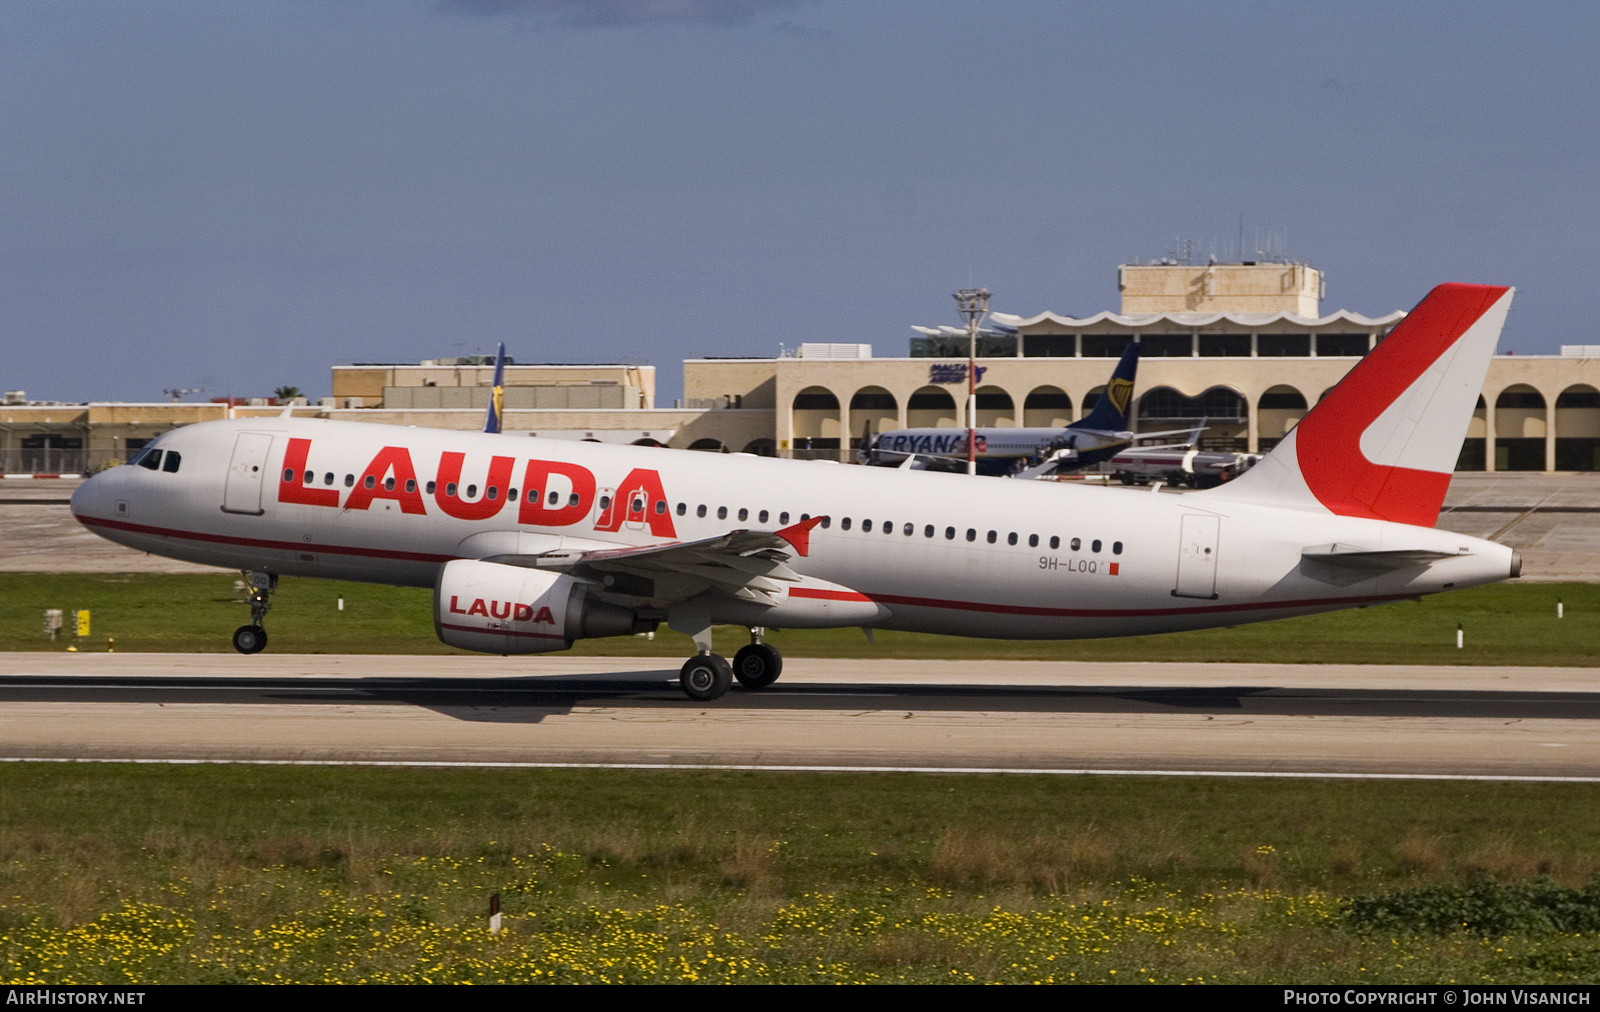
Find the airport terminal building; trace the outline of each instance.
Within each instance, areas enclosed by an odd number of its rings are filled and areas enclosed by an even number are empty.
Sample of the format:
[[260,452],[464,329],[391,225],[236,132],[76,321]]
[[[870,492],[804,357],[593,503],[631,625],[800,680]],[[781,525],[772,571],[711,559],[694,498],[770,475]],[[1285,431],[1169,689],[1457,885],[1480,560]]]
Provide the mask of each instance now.
[[[1143,431],[1168,430],[1206,420],[1206,447],[1251,452],[1269,449],[1406,314],[1396,311],[1375,318],[1343,310],[1321,314],[1322,274],[1306,265],[1292,263],[1125,265],[1119,268],[1120,310],[1078,318],[1045,311],[1029,317],[999,317],[1010,332],[980,338],[977,425],[1062,425],[1085,416],[1103,389],[1115,359],[1131,341],[1142,347],[1136,395],[1137,427]],[[967,339],[950,328],[918,327],[905,357],[874,358],[871,345],[804,344],[793,357],[692,360],[684,363],[687,402],[716,411],[763,411],[725,448],[794,456],[848,456],[866,433],[901,427],[964,426]],[[1600,346],[1567,346],[1556,356],[1495,356],[1457,465],[1462,470],[1595,470],[1600,467]]]
[[[1140,431],[1170,430],[1205,420],[1205,447],[1245,451],[1268,450],[1402,318],[1403,311],[1372,317],[1344,310],[1322,314],[1323,275],[1305,264],[1278,261],[1188,265],[1167,262],[1119,267],[1120,308],[1077,318],[1046,311],[1025,317],[995,315],[979,343],[977,425],[1055,426],[1082,418],[1098,399],[1117,356],[1133,341],[1142,349],[1134,406]],[[967,338],[952,328],[915,327],[902,357],[877,357],[872,344],[813,343],[774,357],[692,359],[683,362],[685,398],[672,408],[656,406],[654,367],[637,364],[509,366],[504,401],[506,432],[795,457],[850,459],[865,436],[894,427],[965,427]],[[1600,345],[1568,345],[1559,355],[1494,357],[1458,462],[1459,470],[1590,471],[1600,469]],[[0,467],[9,472],[93,470],[174,426],[216,417],[277,414],[281,407],[260,402],[59,405],[27,403],[19,394],[8,394],[0,434]],[[355,364],[333,368],[333,396],[295,410],[298,415],[470,430],[481,427],[493,365],[475,357],[402,364]]]

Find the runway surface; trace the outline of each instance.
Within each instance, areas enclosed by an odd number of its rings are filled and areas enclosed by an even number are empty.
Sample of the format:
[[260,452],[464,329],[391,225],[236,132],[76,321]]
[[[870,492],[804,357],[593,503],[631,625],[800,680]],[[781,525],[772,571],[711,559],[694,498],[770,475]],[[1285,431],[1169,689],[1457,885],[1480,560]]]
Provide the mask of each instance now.
[[1600,778],[1600,671],[1589,668],[1489,668],[1408,666],[1147,664],[789,659],[781,682],[759,694],[735,690],[713,704],[690,703],[676,688],[676,663],[666,659],[0,653],[0,758],[694,765],[769,767],[1053,770]]

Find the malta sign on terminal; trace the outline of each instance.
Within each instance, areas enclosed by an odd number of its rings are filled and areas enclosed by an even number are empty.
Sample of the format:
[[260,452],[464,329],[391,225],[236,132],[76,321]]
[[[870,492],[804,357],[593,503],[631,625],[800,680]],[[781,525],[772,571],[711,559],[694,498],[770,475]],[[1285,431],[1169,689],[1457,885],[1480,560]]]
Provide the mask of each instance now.
[[[957,384],[964,383],[968,380],[967,363],[935,363],[930,365],[929,382],[933,384]],[[988,367],[984,366],[976,366],[976,378],[980,383]]]

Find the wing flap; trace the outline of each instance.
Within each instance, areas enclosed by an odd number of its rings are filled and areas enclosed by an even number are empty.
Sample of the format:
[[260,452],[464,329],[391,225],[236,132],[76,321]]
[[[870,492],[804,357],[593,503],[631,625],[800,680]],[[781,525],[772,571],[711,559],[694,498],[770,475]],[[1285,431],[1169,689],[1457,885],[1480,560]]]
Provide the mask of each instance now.
[[648,599],[663,604],[684,600],[709,590],[760,604],[780,604],[788,595],[787,587],[803,580],[787,563],[796,555],[808,555],[810,531],[825,518],[818,516],[775,531],[737,530],[697,541],[612,549],[563,549],[525,556],[497,556],[491,561],[564,572],[596,584],[602,594]]

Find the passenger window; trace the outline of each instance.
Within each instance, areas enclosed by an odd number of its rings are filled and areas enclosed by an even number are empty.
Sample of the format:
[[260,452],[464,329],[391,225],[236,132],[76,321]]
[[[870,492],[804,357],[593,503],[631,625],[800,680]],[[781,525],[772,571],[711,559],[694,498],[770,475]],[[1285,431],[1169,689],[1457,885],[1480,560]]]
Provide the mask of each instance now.
[[761,510],[758,515],[758,522],[764,524],[768,522],[769,514],[768,510]]
[[344,481],[345,488],[353,487],[355,483],[355,475],[346,473]]
[[393,491],[395,487],[395,477],[389,477],[385,479],[384,485],[385,491]]
[[873,529],[873,521],[869,519],[864,519],[862,523],[862,531],[865,533],[870,533]]
[[560,501],[559,491],[550,491],[548,494],[547,501],[549,506],[553,507],[558,505]]
[[[405,486],[405,491],[408,493],[414,493],[416,490],[416,481],[413,479],[407,479]],[[491,494],[490,499],[494,498],[494,489],[491,488]]]
[[976,539],[976,530],[968,528],[966,532],[966,540],[973,543]]
[[1008,534],[1007,544],[1014,546],[1018,543],[1018,536],[1014,531]]
[[[335,475],[331,471],[324,474],[324,485],[331,486],[335,483]],[[430,482],[430,492],[432,491]]]
[[581,500],[578,494],[574,493],[569,495],[568,502],[569,507],[576,507],[580,504]]
[[507,494],[508,501],[516,501],[518,497],[518,490],[515,488],[509,488]]
[[466,495],[468,499],[475,499],[477,496],[477,489],[474,483],[467,486]]
[[456,483],[452,482],[446,484],[446,493],[447,497],[456,497],[457,493],[457,487]]
[[945,536],[947,540],[953,540],[956,535],[956,529],[953,527],[947,527],[945,531]]
[[[303,484],[310,485],[314,483],[316,474],[308,469],[303,474]],[[173,454],[168,454],[169,461],[172,455]]]
[[[295,470],[287,468],[283,471],[282,480],[285,483],[293,483],[295,476]],[[154,462],[150,466],[152,470],[156,469]]]
[[702,518],[707,517],[707,507],[702,504],[697,507],[696,516]]
[[935,527],[932,525],[926,525],[924,531],[924,536],[927,538],[932,538],[935,534]]
[[[177,473],[181,463],[181,457],[179,453],[175,451],[166,451],[162,469],[166,473]],[[312,477],[308,472],[308,478]]]
[[610,508],[611,500],[611,496],[603,495],[598,498],[598,506],[603,511]]
[[371,475],[367,475],[364,480],[363,484],[366,489],[373,489],[376,485],[376,481],[375,477]]
[[906,536],[913,536],[915,530],[914,525],[910,523],[905,523],[903,530],[903,534]]
[[657,515],[664,515],[667,511],[667,503],[663,500],[657,500],[655,506],[655,511]]
[[1039,543],[1039,537],[1035,534],[1030,534],[1028,543],[1030,547],[1037,547]]
[[828,516],[823,516],[820,520],[820,526],[824,529],[830,528],[831,518]]
[[1113,543],[1112,548],[1112,553],[1116,555],[1121,555],[1123,548],[1123,543],[1119,541]]
[[841,529],[847,531],[851,529],[852,522],[850,517],[844,517],[841,522]]
[[1060,544],[1060,540],[1058,536],[1051,536],[1049,543],[1049,547],[1052,549],[1058,549]]
[[739,508],[737,515],[737,519],[742,522],[747,520],[748,516],[748,510],[745,508]]
[[[498,500],[498,488],[495,486],[489,486],[487,490],[487,498],[491,501]],[[408,482],[408,491],[410,491],[411,482]]]
[[1092,541],[1091,550],[1094,553],[1098,553],[1101,551],[1102,543],[1099,539]]
[[986,539],[988,543],[993,544],[997,543],[997,531],[991,530],[987,532]]
[[717,510],[717,519],[727,519],[727,508],[724,506],[719,506]]
[[645,506],[645,500],[642,498],[635,498],[631,501],[630,508],[630,513],[640,513],[644,512]]
[[781,512],[779,516],[779,524],[782,526],[789,526],[789,512]]
[[681,502],[676,505],[676,514],[679,516],[685,516],[687,511],[687,507],[686,503]]
[[[1072,538],[1070,544],[1071,550],[1075,552],[1080,550],[1081,546],[1081,540],[1078,538]],[[1054,547],[1056,539],[1052,537],[1052,547]]]

